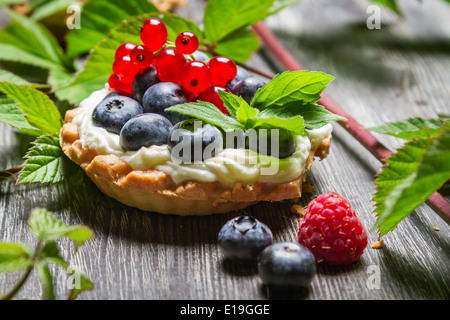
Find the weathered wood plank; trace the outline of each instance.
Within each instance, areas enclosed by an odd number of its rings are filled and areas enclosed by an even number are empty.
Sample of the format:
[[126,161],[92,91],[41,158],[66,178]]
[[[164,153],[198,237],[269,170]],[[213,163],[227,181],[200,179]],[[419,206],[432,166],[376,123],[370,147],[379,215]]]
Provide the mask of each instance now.
[[[0,182],[0,228],[3,241],[20,241],[33,245],[34,241],[27,230],[26,219],[34,206],[46,206],[69,224],[81,223],[90,226],[97,236],[81,247],[75,257],[70,242],[62,242],[63,256],[68,257],[71,264],[94,281],[96,289],[81,294],[80,299],[224,299],[241,300],[291,298],[314,299],[450,299],[450,247],[449,228],[427,205],[422,205],[385,238],[385,248],[378,250],[368,247],[360,262],[347,268],[321,266],[309,290],[292,292],[273,292],[262,286],[255,267],[245,267],[223,260],[216,244],[217,232],[227,220],[238,214],[251,214],[271,227],[276,241],[295,241],[299,216],[290,212],[290,202],[257,205],[240,212],[204,217],[182,217],[149,213],[124,207],[102,195],[86,177],[78,175],[69,183],[46,188],[35,186],[15,186],[13,181]],[[383,10],[383,16],[391,23],[371,32],[365,28],[367,2],[342,0],[302,0],[296,5],[269,19],[267,23],[306,68],[329,73],[337,77],[326,92],[366,127],[412,116],[428,116],[441,112],[449,113],[450,77],[446,71],[450,69],[450,57],[448,53],[450,7],[438,0],[417,3],[401,2],[405,10],[405,17],[401,19]],[[313,192],[304,196],[299,203],[304,206],[317,194],[328,191],[338,192],[350,201],[368,230],[375,222],[371,200],[374,190],[373,180],[381,164],[339,125],[335,125],[334,138],[329,158],[315,164],[308,176],[308,183],[315,187]],[[9,126],[0,124],[0,168],[8,168],[20,164],[25,151],[19,138]],[[282,71],[270,69],[277,63],[266,63],[271,54],[263,50],[249,62],[255,66],[275,72]],[[34,276],[18,296],[39,299],[40,291],[38,282]],[[179,11],[197,22],[201,21],[200,10],[192,8],[197,4],[204,5],[204,1],[191,1],[191,5]],[[15,274],[0,277],[0,287],[4,293],[20,276]],[[391,137],[379,135],[380,140],[392,149],[403,143]],[[375,269],[379,271],[380,287],[372,289],[370,281]],[[65,281],[58,282],[58,293],[65,292]],[[375,232],[369,232],[369,244],[378,239]],[[58,279],[64,280],[64,274],[58,274]]]

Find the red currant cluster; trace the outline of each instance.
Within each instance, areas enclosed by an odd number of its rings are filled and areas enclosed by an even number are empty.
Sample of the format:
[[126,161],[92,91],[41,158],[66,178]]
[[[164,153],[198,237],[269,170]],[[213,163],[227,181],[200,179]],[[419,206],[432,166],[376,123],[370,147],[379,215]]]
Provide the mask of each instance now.
[[180,84],[193,94],[198,100],[212,103],[218,107],[223,113],[228,114],[218,93],[219,90],[230,91],[226,87],[227,83],[235,78],[237,74],[237,66],[231,59],[221,56],[215,57],[206,62],[197,60],[186,60],[186,56],[194,54],[199,48],[199,40],[193,32],[183,32],[178,35],[174,43],[167,40],[168,32],[163,22],[155,18],[150,18],[143,23],[140,34],[142,45],[138,45],[131,43],[123,43],[116,51],[113,66],[113,72],[108,81],[111,90],[117,90],[133,94],[133,82],[136,75],[152,66],[156,67],[158,79],[164,82],[175,82]]

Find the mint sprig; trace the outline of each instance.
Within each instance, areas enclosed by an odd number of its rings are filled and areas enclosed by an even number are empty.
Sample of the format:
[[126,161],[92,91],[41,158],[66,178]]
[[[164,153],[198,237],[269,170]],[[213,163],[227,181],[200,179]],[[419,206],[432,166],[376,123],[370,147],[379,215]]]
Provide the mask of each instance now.
[[93,237],[93,233],[91,229],[85,226],[80,225],[70,226],[58,219],[51,213],[43,208],[34,208],[28,220],[28,224],[30,231],[37,239],[37,244],[34,250],[24,243],[0,242],[0,273],[11,272],[25,271],[20,281],[4,296],[0,296],[0,300],[9,300],[14,298],[29,278],[35,269],[41,284],[42,292],[42,299],[48,300],[52,300],[56,299],[54,278],[49,265],[53,264],[63,268],[73,280],[67,299],[72,300],[85,290],[89,290],[93,288],[93,284],[87,277],[75,270],[75,274],[69,263],[61,256],[57,241],[64,238],[72,240],[75,247],[75,253],[79,246]]
[[[207,123],[220,127],[225,131],[237,129],[270,128],[279,128],[288,130],[299,135],[306,135],[305,128],[317,128],[326,124],[330,121],[339,121],[345,119],[328,111],[323,107],[316,104],[326,86],[334,77],[320,72],[294,71],[292,72],[285,72],[276,76],[257,92],[250,105],[243,99],[225,91],[219,91],[220,96],[231,116],[226,116],[210,103],[200,102],[176,105],[165,110],[172,112],[178,112],[202,120]],[[217,109],[206,117],[204,107],[211,110]]]

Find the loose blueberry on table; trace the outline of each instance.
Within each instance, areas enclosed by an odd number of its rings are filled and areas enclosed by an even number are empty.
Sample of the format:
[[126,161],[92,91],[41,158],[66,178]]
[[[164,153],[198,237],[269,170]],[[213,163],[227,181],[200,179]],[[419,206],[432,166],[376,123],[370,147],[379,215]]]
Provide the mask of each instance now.
[[258,272],[263,283],[269,286],[278,287],[308,287],[316,273],[316,262],[313,254],[305,247],[296,243],[284,242],[279,242],[266,247],[262,252],[259,258],[258,265]]
[[273,242],[273,235],[268,226],[251,216],[239,216],[228,221],[221,229],[218,236],[219,247],[226,258],[239,263],[250,264],[256,264],[259,256],[262,251]]

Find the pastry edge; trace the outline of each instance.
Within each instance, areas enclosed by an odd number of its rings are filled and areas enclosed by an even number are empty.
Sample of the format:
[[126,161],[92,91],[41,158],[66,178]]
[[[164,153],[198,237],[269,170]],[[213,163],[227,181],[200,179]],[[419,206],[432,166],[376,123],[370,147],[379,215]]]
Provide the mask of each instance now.
[[78,109],[67,111],[64,124],[60,134],[60,143],[63,151],[69,158],[80,166],[103,193],[128,206],[137,208],[144,211],[151,211],[164,214],[189,215],[206,215],[240,210],[262,201],[279,201],[302,197],[302,185],[306,178],[306,174],[310,169],[316,156],[322,160],[328,155],[332,137],[328,136],[318,146],[312,141],[312,147],[306,162],[305,170],[302,175],[295,179],[285,183],[275,184],[264,182],[257,182],[249,184],[241,183],[236,183],[230,186],[226,186],[219,182],[186,181],[177,185],[168,174],[157,169],[141,170],[134,170],[125,162],[115,155],[98,155],[96,151],[87,147],[83,147],[79,139],[78,128],[72,121]]

